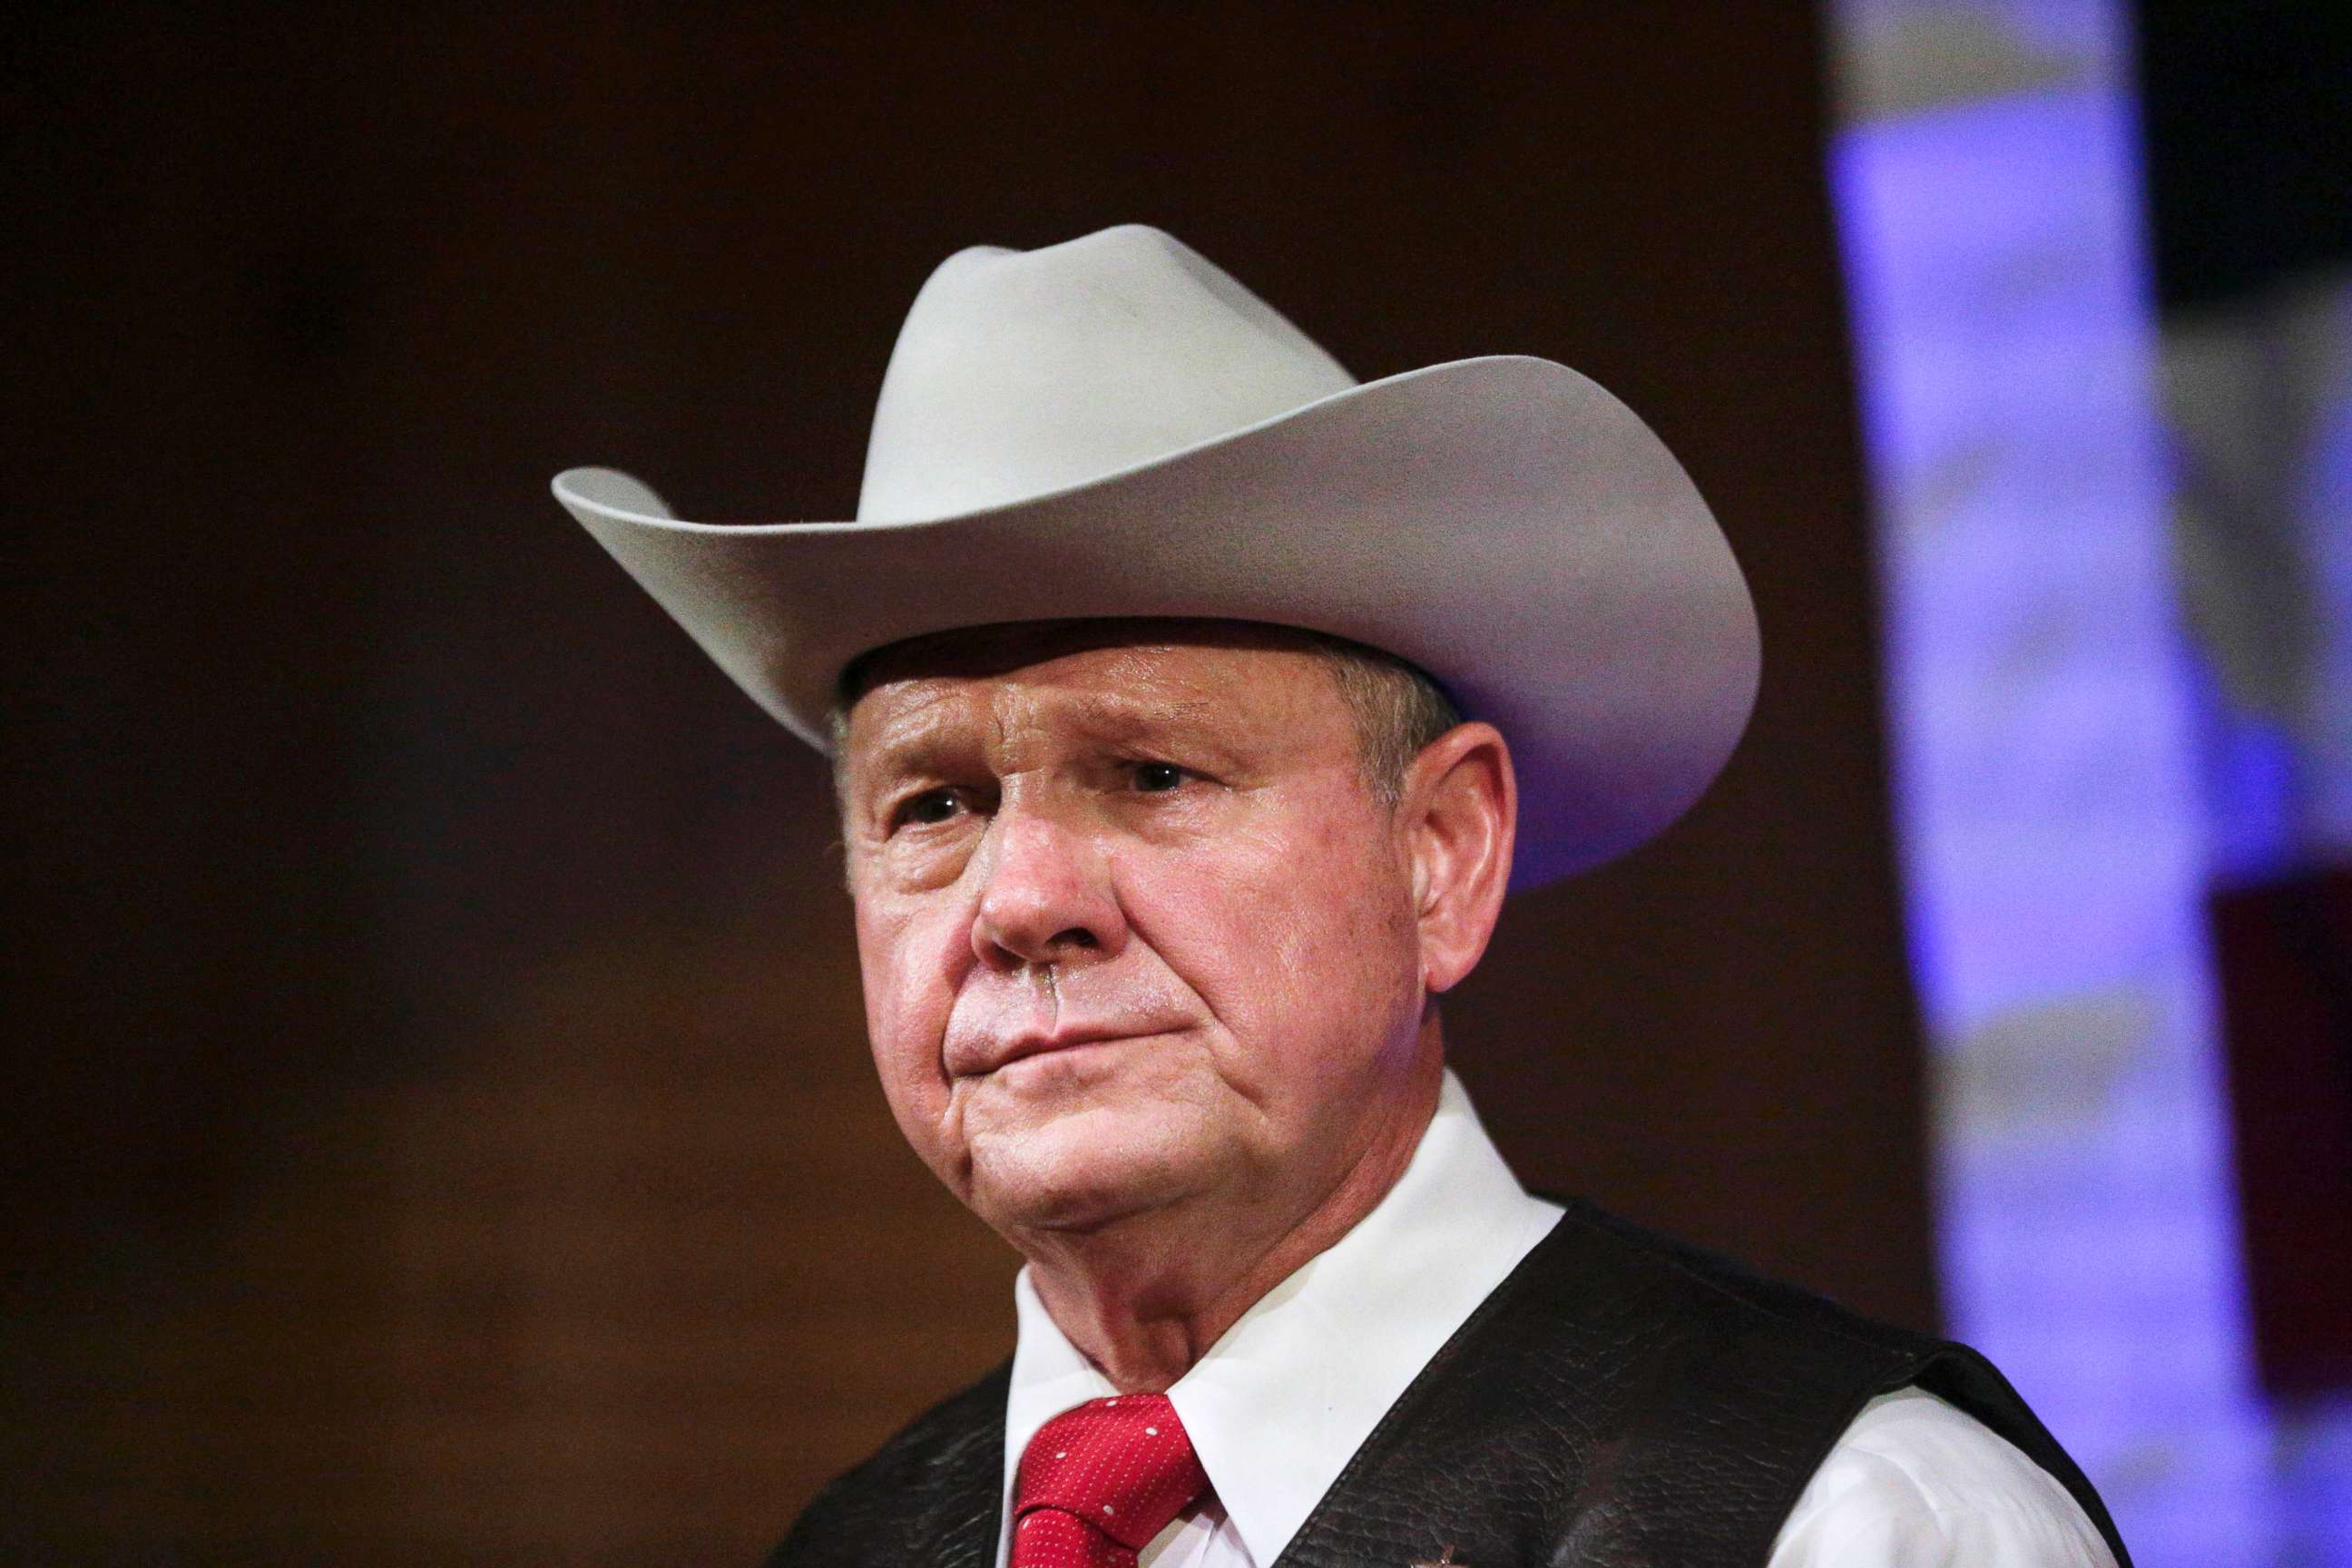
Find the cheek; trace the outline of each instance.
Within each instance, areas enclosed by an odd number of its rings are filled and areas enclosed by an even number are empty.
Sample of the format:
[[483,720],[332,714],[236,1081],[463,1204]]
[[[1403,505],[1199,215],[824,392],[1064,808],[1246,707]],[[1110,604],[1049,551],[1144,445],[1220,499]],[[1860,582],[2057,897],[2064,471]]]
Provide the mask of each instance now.
[[1171,968],[1199,994],[1234,1037],[1236,1072],[1267,1093],[1285,1082],[1319,1084],[1357,1075],[1389,1045],[1401,1019],[1417,1016],[1419,958],[1408,887],[1368,848],[1361,824],[1342,820],[1336,826],[1307,822],[1290,833],[1229,846],[1216,858],[1175,858],[1152,879],[1156,942]]
[[1418,1016],[1420,955],[1408,890],[1360,862],[1344,871],[1335,866],[1320,879],[1302,879],[1286,917],[1269,922],[1283,934],[1281,969],[1289,984],[1294,1026],[1321,1047],[1294,1064],[1300,1074],[1319,1082],[1353,1078],[1399,1040],[1400,1026]]
[[953,998],[946,952],[952,934],[940,919],[925,919],[921,910],[860,904],[856,922],[869,1043],[882,1087],[908,1135],[921,1146],[926,1141],[918,1130],[933,1122],[948,1097],[939,1055]]
[[1390,972],[1416,963],[1410,889],[1382,857],[1373,825],[1344,812],[1316,813],[1297,833],[1264,890],[1266,905],[1260,917],[1284,972],[1298,983],[1315,982],[1334,1005],[1390,992]]

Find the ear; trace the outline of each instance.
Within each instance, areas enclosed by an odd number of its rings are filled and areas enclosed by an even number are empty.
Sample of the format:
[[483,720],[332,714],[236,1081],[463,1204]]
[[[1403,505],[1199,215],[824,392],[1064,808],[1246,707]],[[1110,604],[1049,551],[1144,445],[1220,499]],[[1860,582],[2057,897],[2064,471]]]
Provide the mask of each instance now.
[[1457,726],[1424,749],[1408,768],[1397,811],[1411,867],[1424,984],[1433,994],[1450,990],[1470,973],[1485,952],[1507,889],[1515,839],[1517,802],[1516,781],[1507,742],[1492,725],[1474,721]]

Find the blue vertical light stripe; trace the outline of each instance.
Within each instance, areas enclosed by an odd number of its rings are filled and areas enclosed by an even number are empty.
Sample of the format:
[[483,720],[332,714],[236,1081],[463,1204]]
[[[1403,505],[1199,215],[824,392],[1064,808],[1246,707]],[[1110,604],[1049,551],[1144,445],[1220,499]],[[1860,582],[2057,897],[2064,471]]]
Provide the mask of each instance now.
[[1931,1043],[1938,1222],[1951,1328],[1994,1356],[2091,1473],[2147,1568],[2280,1563],[2269,1422],[2252,1392],[2221,1069],[2202,916],[2206,832],[2170,551],[2127,26],[2121,6],[2100,0],[2035,5],[1842,0],[1829,16],[1841,59],[1842,122],[1831,152],[1875,510],[1898,825],[1914,962]]

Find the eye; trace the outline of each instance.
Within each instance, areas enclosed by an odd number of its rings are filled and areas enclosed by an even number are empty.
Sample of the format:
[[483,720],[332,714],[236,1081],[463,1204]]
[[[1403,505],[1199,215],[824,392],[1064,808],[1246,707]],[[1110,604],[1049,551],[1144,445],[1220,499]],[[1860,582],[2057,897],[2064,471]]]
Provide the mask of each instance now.
[[1175,764],[1158,762],[1146,762],[1137,765],[1134,773],[1134,784],[1141,793],[1166,793],[1179,788],[1188,776],[1186,770]]
[[902,802],[891,815],[892,828],[908,826],[929,826],[948,822],[962,812],[965,804],[961,792],[952,786],[942,786],[920,792]]

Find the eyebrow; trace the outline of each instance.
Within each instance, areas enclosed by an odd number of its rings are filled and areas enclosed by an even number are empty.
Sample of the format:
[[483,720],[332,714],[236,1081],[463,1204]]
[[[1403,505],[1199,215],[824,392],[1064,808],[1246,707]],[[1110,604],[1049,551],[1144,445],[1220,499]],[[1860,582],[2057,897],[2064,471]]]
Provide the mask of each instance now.
[[1202,699],[1140,700],[1120,694],[1095,694],[1078,700],[1072,705],[1079,722],[1090,731],[1122,736],[1171,728],[1214,733],[1219,730],[1217,705]]
[[865,771],[875,779],[886,779],[923,771],[929,759],[951,749],[946,734],[947,726],[938,717],[939,701],[927,700],[907,712],[893,714],[884,721],[881,731],[866,752]]

